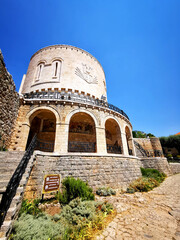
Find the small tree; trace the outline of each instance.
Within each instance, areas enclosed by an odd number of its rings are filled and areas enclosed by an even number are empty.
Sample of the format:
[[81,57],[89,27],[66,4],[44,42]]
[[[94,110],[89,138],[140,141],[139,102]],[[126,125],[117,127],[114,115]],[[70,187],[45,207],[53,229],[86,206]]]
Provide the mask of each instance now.
[[160,137],[160,140],[162,147],[173,148],[173,147],[177,149],[180,154],[180,135],[171,135],[168,137]]

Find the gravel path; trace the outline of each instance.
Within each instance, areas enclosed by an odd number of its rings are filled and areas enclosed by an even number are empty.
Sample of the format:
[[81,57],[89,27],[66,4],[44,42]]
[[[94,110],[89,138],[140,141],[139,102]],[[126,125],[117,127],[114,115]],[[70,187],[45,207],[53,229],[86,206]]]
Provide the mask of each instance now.
[[96,240],[135,240],[149,239],[158,240],[180,240],[180,173],[169,177],[162,183],[160,187],[156,188],[152,191],[147,193],[123,194],[114,197],[102,198],[108,200],[116,207],[117,211],[117,215],[113,220],[105,229],[100,236],[97,236]]

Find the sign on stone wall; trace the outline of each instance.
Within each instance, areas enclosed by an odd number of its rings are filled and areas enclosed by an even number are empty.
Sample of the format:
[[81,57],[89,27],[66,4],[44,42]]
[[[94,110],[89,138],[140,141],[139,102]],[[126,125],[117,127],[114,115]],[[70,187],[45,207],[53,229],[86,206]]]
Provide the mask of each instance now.
[[44,194],[52,192],[59,191],[60,185],[60,175],[58,174],[49,174],[44,176],[44,181],[42,194]]

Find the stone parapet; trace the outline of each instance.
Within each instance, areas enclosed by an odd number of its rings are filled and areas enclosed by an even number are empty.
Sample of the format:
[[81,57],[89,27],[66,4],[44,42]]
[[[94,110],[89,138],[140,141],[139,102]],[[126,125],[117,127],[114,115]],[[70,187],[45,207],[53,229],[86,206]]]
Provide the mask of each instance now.
[[159,157],[149,157],[147,158],[141,158],[141,161],[143,168],[151,168],[156,169],[161,172],[163,172],[167,175],[171,175],[172,174],[171,169],[167,160],[167,158],[161,157],[163,158]]
[[175,174],[180,173],[180,163],[169,163],[172,173]]

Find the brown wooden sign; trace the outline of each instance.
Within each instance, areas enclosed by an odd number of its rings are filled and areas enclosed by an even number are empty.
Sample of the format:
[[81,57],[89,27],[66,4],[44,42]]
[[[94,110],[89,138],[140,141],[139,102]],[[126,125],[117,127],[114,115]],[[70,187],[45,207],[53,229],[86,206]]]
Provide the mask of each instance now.
[[43,190],[42,192],[43,194],[52,192],[57,191],[59,191],[60,183],[60,175],[58,174],[48,174],[50,175],[45,175],[44,178]]

